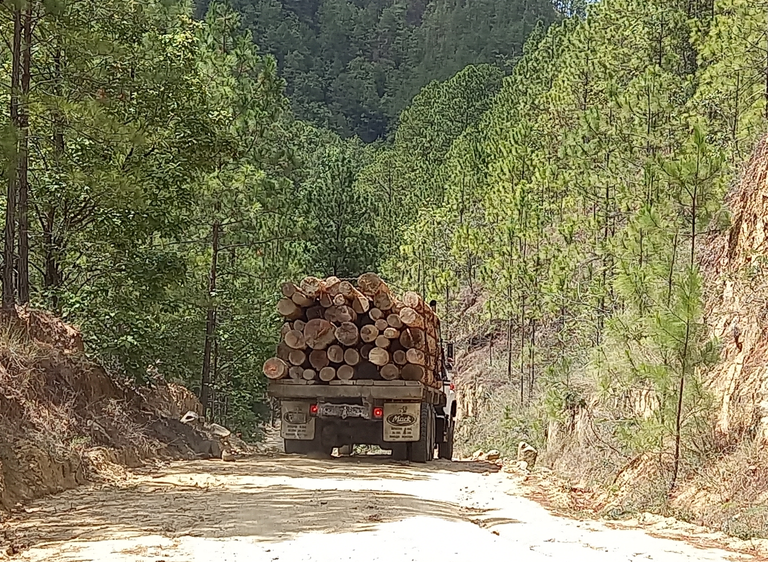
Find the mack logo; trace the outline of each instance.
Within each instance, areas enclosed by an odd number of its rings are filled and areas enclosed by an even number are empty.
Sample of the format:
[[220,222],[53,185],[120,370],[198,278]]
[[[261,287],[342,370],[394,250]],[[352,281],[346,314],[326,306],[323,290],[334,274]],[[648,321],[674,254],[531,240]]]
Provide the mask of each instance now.
[[305,413],[301,412],[286,412],[283,417],[285,422],[291,424],[307,424],[307,417]]
[[400,413],[402,414],[392,414],[387,417],[387,422],[391,425],[395,426],[402,427],[413,425],[416,421],[416,419],[413,415]]

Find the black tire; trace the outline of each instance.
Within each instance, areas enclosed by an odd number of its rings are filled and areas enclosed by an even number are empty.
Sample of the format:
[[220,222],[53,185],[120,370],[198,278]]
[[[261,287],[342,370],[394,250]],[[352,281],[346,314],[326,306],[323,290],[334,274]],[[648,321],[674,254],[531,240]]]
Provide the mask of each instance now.
[[284,447],[285,453],[290,454],[304,454],[308,452],[307,444],[312,442],[310,441],[306,441],[290,439],[284,439]]
[[440,459],[452,460],[453,454],[454,425],[452,422],[447,429],[445,437],[445,441],[438,444],[438,455]]
[[409,458],[409,443],[395,443],[391,445],[392,455],[392,459],[396,461],[407,461]]
[[434,459],[434,412],[431,404],[426,404],[422,403],[420,410],[420,440],[410,443],[410,452],[409,457],[412,462],[424,463]]

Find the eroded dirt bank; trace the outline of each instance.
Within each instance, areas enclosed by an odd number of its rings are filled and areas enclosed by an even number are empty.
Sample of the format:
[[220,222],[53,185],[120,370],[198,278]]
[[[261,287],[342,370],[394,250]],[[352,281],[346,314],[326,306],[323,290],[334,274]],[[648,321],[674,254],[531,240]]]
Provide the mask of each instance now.
[[135,471],[117,485],[83,487],[35,502],[3,523],[2,550],[12,549],[12,561],[82,561],[149,562],[277,560],[328,561],[471,560],[478,559],[531,561],[548,560],[625,560],[714,561],[757,558],[715,548],[699,548],[685,542],[653,537],[640,530],[617,530],[599,522],[570,520],[552,515],[536,503],[522,497],[520,481],[486,463],[437,461],[429,466],[409,465],[378,457],[315,460],[284,455],[263,455],[232,463],[201,461],[173,463],[161,469]]

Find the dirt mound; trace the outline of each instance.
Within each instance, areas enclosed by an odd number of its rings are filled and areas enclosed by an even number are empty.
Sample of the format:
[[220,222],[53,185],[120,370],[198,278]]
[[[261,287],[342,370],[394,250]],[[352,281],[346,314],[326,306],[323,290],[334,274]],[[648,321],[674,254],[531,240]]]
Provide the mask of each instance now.
[[8,508],[35,497],[73,487],[98,474],[99,467],[106,464],[137,466],[146,458],[191,458],[211,449],[203,435],[177,420],[187,410],[200,411],[200,405],[190,392],[175,384],[138,389],[120,383],[84,356],[82,338],[76,329],[45,313],[20,309],[14,314],[4,314],[0,320],[0,507]]
[[768,317],[768,139],[763,139],[757,146],[739,184],[730,195],[728,203],[732,214],[731,226],[728,230],[710,238],[703,260],[708,290],[706,311],[708,324],[713,333],[722,342],[721,361],[707,377],[709,386],[718,399],[717,432],[721,439],[734,443],[750,438],[761,440],[768,438]]

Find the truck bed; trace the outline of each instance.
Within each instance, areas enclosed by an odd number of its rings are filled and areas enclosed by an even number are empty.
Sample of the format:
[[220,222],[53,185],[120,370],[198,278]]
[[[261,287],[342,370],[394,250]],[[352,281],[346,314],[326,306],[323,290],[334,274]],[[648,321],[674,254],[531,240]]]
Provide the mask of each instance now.
[[270,381],[267,391],[270,396],[280,399],[348,398],[358,398],[363,397],[371,399],[390,400],[406,400],[421,401],[433,404],[440,404],[445,402],[445,395],[441,390],[426,386],[416,381],[388,381],[370,380],[332,381],[328,384],[318,384],[314,381],[292,380],[283,379],[275,381]]

